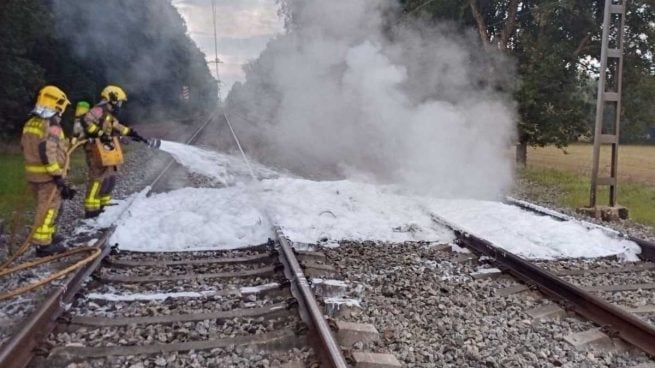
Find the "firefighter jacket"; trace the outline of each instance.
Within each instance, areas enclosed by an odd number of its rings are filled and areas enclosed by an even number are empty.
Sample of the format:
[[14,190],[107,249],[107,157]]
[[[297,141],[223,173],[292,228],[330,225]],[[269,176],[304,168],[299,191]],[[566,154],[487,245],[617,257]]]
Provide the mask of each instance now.
[[109,110],[106,103],[102,103],[95,106],[85,114],[81,121],[86,135],[91,138],[106,135],[112,136],[117,135],[126,135],[130,132],[130,128],[119,123],[119,122]]
[[58,118],[53,118],[47,119],[36,116],[32,116],[24,125],[21,141],[25,162],[26,178],[28,182],[37,183],[42,183],[52,181],[54,176],[63,176],[63,172],[66,162],[68,143],[65,137],[63,130],[59,124]]

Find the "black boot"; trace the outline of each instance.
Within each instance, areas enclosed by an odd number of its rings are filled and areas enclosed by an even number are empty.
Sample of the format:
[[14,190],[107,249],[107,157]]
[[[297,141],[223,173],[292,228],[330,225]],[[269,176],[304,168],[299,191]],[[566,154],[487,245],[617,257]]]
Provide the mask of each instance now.
[[45,257],[61,253],[66,251],[67,249],[66,247],[59,243],[53,243],[53,244],[45,246],[37,246],[36,252],[36,256],[39,257]]
[[89,219],[98,217],[101,213],[102,211],[101,209],[99,210],[89,211],[85,211],[85,219]]

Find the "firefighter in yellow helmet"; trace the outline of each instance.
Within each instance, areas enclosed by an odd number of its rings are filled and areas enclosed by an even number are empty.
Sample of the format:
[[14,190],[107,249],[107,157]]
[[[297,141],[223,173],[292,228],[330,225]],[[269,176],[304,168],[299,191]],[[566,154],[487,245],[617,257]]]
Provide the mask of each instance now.
[[[65,93],[57,87],[49,85],[41,89],[38,94],[36,104],[23,128],[21,143],[25,162],[26,178],[37,203],[36,207],[33,234],[31,240],[32,244],[37,246],[37,256],[46,256],[62,252],[67,249],[59,242],[53,241],[56,231],[56,224],[61,204],[61,199],[72,199],[76,192],[66,184],[63,178],[67,147],[67,141],[60,123],[62,114],[70,103]],[[56,194],[50,199],[53,192]]]
[[122,163],[122,149],[118,136],[128,136],[137,141],[148,142],[133,129],[121,124],[116,117],[123,103],[127,102],[127,96],[123,89],[114,85],[109,85],[101,91],[101,101],[87,112],[81,120],[84,134],[89,140],[85,147],[89,179],[84,205],[85,209],[85,218],[97,217],[111,201],[111,195],[116,183],[116,175],[118,168]]
[[82,121],[85,115],[90,109],[90,104],[86,101],[79,101],[76,105],[74,113],[73,137],[71,142],[73,143],[79,140],[86,138],[86,133],[85,135],[83,124],[82,126]]

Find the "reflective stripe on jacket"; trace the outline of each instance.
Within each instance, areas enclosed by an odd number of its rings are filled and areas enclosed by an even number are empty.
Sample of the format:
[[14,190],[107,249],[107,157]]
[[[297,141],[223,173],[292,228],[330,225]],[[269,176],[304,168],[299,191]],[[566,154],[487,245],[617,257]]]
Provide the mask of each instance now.
[[28,181],[37,183],[46,182],[53,180],[53,176],[62,176],[66,158],[67,142],[62,129],[57,122],[44,118],[33,116],[25,123],[21,140],[25,163],[26,177]]

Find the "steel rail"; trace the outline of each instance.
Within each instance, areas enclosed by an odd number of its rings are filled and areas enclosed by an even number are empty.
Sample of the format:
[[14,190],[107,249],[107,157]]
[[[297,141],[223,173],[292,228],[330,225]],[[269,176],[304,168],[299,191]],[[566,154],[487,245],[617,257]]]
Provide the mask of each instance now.
[[289,242],[284,235],[280,227],[276,226],[274,229],[279,245],[278,250],[280,256],[280,260],[285,267],[284,269],[285,275],[291,283],[292,294],[299,303],[301,316],[303,320],[309,327],[314,329],[320,341],[319,351],[316,351],[317,355],[322,355],[331,368],[347,368],[348,366],[340,347],[336,341],[315,299],[309,284]]
[[651,261],[655,262],[655,242],[653,242],[635,237],[631,235],[600,225],[586,221],[577,219],[573,217],[554,210],[533,204],[529,202],[517,199],[508,196],[505,203],[519,207],[525,210],[553,218],[559,221],[574,221],[589,229],[597,229],[602,231],[608,235],[617,238],[621,238],[632,241],[639,245],[642,251],[638,256],[643,260]]
[[54,329],[57,319],[66,310],[66,306],[72,302],[76,294],[81,288],[85,279],[96,269],[104,257],[108,255],[111,249],[107,242],[114,229],[107,230],[94,246],[102,248],[101,254],[93,261],[77,270],[72,278],[52,291],[46,299],[30,316],[21,326],[17,332],[3,345],[0,351],[0,367],[6,368],[23,367],[28,365],[34,355],[33,351],[41,340]]
[[649,354],[655,356],[655,327],[618,307],[584,290],[516,255],[508,251],[498,247],[459,228],[436,216],[432,216],[435,221],[449,228],[456,234],[458,243],[482,255],[493,258],[495,262],[514,276],[526,283],[537,287],[544,293],[555,299],[562,301],[583,317],[603,327],[612,336],[616,336],[639,348]]
[[[101,238],[93,245],[101,248],[102,252],[94,261],[81,268],[69,279],[62,285],[53,290],[47,297],[27,319],[23,321],[15,334],[0,347],[0,368],[23,368],[27,366],[35,355],[34,349],[38,347],[39,342],[47,336],[54,328],[57,320],[75,298],[87,277],[93,273],[104,259],[108,256],[111,250],[108,241],[116,227],[111,227],[102,234]],[[188,144],[192,143],[207,125],[216,118],[218,111],[217,109],[191,136],[186,142]],[[172,159],[150,185],[150,191],[155,186],[172,165]],[[127,211],[128,205],[121,215]]]

